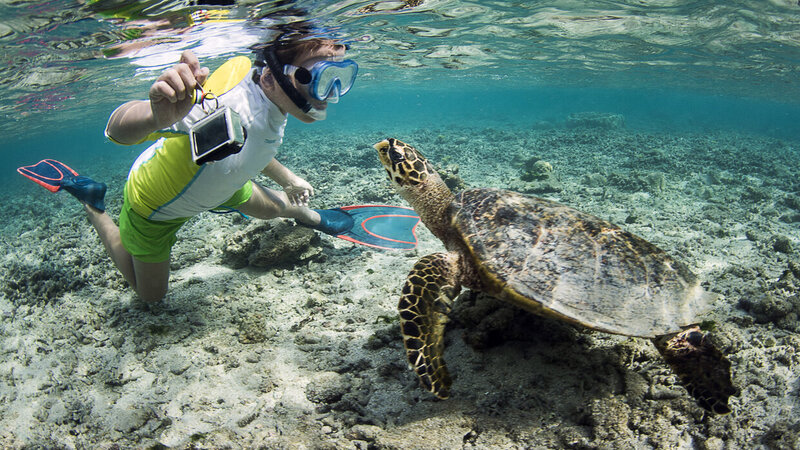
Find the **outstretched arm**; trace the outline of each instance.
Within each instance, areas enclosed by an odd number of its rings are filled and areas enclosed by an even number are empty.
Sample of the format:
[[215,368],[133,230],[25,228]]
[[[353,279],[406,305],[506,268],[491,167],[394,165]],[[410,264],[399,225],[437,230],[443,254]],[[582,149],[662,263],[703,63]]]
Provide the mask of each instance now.
[[200,66],[198,58],[188,49],[182,53],[180,62],[171,68],[164,71],[149,89],[149,101],[129,101],[118,108],[112,113],[106,128],[106,134],[115,141],[122,144],[135,144],[145,139],[147,135],[157,130],[168,127],[180,120],[190,111],[193,105],[193,92],[197,85],[201,85],[205,80],[208,74],[208,69]]
[[273,158],[267,166],[262,171],[263,174],[270,178],[282,187],[289,198],[291,204],[295,206],[307,206],[310,197],[314,194],[312,186],[306,181],[296,175],[290,170]]

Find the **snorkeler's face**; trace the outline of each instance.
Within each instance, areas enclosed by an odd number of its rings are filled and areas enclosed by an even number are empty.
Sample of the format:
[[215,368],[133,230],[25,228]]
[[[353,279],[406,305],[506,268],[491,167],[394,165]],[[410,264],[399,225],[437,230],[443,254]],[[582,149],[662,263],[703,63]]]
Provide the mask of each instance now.
[[[318,47],[311,51],[301,55],[292,61],[281,61],[281,68],[273,67],[268,71],[264,71],[261,80],[261,86],[268,98],[284,112],[290,114],[302,122],[309,123],[326,118],[327,101],[317,99],[312,97],[305,85],[292,74],[285,75],[283,72],[288,65],[300,67],[309,70],[319,61],[335,59],[341,59],[345,51],[345,45],[331,43],[331,44]],[[292,99],[291,95],[297,95],[312,107],[307,113]],[[283,77],[291,86],[295,92],[293,94],[284,90],[278,81],[278,77]],[[280,70],[281,74],[272,74],[271,70]]]
[[[296,66],[304,68],[310,72],[315,63],[322,61],[339,61],[343,59],[345,52],[344,46],[340,45],[330,45],[317,50],[313,53],[299,58],[294,62]],[[300,82],[293,74],[290,78],[293,85],[310,104],[315,109],[319,111],[324,111],[327,107],[327,101],[317,99],[310,94],[307,84]]]

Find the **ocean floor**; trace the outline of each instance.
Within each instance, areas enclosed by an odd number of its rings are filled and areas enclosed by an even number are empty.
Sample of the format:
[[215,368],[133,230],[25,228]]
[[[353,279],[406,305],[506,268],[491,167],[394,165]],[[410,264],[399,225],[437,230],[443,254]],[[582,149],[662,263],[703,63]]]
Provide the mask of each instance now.
[[[115,270],[75,200],[66,194],[50,194],[32,184],[8,198],[0,225],[0,446],[6,448],[246,448],[329,449],[519,448],[800,449],[800,192],[800,143],[731,133],[695,134],[636,132],[613,121],[572,121],[562,125],[537,124],[521,128],[369,129],[357,133],[319,134],[299,126],[289,130],[279,159],[315,185],[314,208],[364,203],[405,204],[391,189],[371,144],[393,136],[417,147],[443,169],[452,185],[502,187],[553,199],[604,218],[650,240],[690,266],[720,298],[711,316],[714,340],[731,361],[738,396],[731,398],[732,414],[713,417],[695,405],[649,341],[594,332],[534,316],[485,297],[463,292],[448,327],[446,358],[454,378],[451,398],[441,402],[422,390],[405,361],[396,310],[400,286],[415,260],[443,246],[421,226],[417,251],[382,252],[311,232],[286,221],[249,221],[233,215],[205,214],[185,225],[173,253],[171,289],[164,303],[149,306],[138,300]],[[110,184],[107,205],[116,219],[129,162],[116,161],[91,174]]]

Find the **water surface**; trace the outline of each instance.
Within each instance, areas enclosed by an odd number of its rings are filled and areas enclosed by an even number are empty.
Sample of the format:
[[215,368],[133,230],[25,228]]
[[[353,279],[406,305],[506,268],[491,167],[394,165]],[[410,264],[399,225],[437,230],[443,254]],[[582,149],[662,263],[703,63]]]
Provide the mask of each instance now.
[[572,112],[596,111],[623,114],[630,129],[697,132],[733,130],[798,140],[800,111],[800,7],[795,1],[724,2],[676,0],[646,1],[469,2],[453,0],[264,2],[256,4],[207,5],[176,2],[56,1],[44,2],[7,1],[0,6],[0,32],[4,64],[0,70],[0,123],[6,132],[0,157],[9,167],[45,156],[74,160],[113,157],[133,159],[132,151],[104,144],[101,130],[110,111],[125,100],[144,97],[154,77],[176,60],[183,49],[193,49],[212,70],[231,55],[250,53],[248,47],[274,36],[274,30],[287,24],[312,23],[317,33],[345,39],[361,69],[355,90],[332,109],[328,122],[314,125],[320,132],[333,127],[342,130],[379,129],[391,133],[394,126],[443,127],[458,125],[528,127],[548,122],[557,126]]

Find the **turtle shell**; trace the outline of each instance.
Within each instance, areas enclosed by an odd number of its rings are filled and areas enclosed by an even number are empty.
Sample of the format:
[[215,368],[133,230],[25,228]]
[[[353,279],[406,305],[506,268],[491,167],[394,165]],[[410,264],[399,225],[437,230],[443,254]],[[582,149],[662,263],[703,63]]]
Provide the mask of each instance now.
[[678,331],[684,326],[697,321],[697,316],[706,311],[713,296],[702,289],[697,279],[686,266],[674,260],[662,250],[645,240],[601,219],[555,202],[510,191],[495,189],[474,189],[459,193],[451,206],[453,225],[463,239],[478,269],[486,291],[534,312],[552,315],[590,328],[612,333],[644,337],[652,337]]

